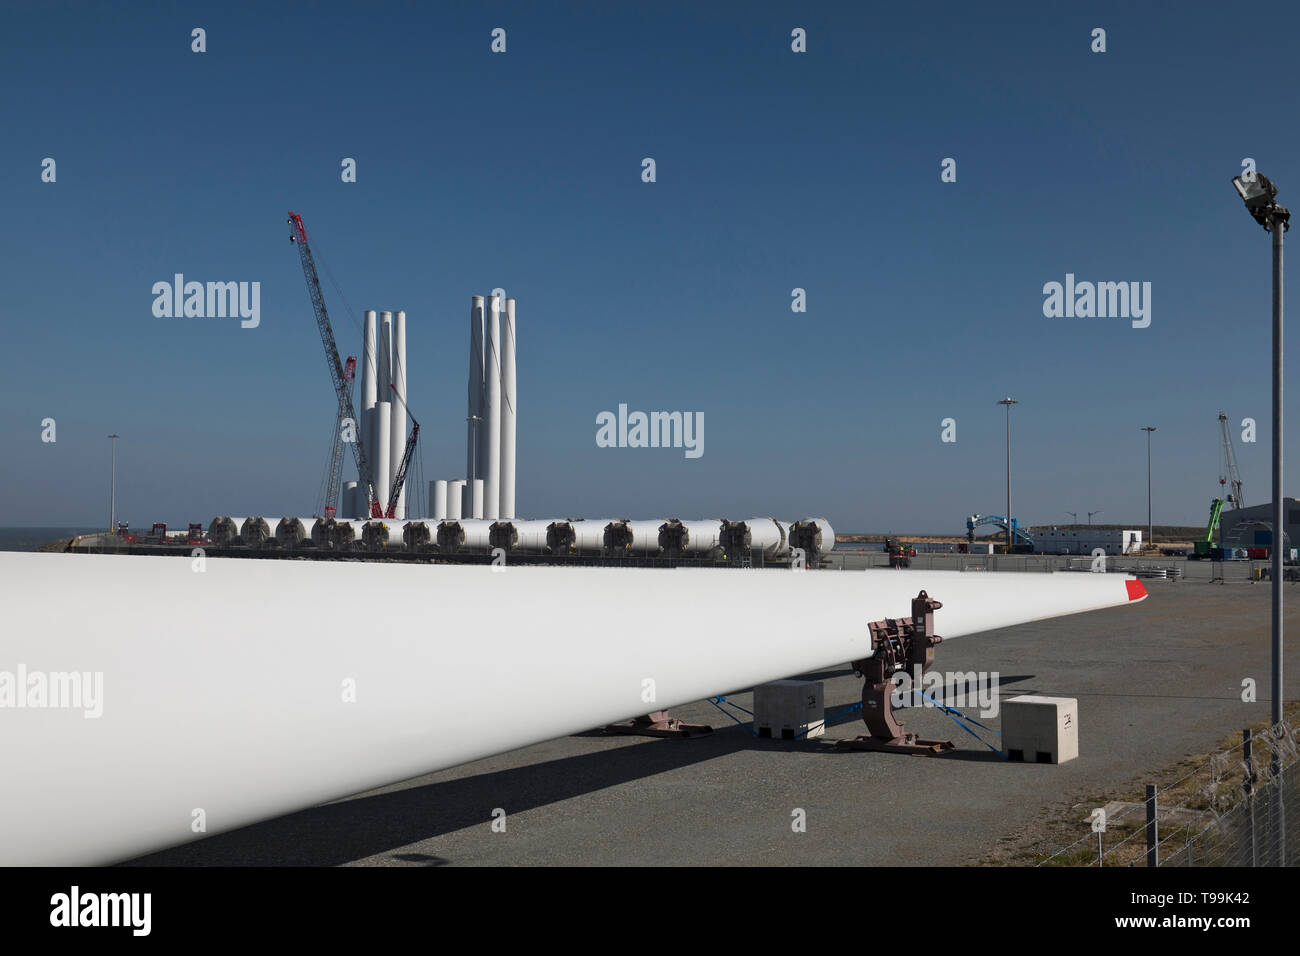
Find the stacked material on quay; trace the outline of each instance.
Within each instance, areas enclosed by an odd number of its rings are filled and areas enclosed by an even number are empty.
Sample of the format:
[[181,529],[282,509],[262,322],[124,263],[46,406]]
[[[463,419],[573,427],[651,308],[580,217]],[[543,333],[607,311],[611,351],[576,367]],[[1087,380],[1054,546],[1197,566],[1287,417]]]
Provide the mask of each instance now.
[[546,519],[516,520],[451,517],[442,519],[362,519],[293,517],[276,518],[218,516],[209,524],[208,537],[219,548],[382,552],[423,551],[449,553],[489,553],[498,548],[506,553],[564,556],[715,558],[725,555],[757,554],[768,560],[785,560],[800,548],[810,557],[833,550],[834,530],[824,517],[785,522],[769,517],[732,521],[724,519]]

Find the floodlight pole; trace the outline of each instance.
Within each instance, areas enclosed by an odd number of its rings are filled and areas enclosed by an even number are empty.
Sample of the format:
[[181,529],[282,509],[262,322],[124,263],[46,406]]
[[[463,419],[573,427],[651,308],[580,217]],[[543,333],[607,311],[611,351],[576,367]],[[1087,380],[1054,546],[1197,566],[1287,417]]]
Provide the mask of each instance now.
[[1010,489],[1011,474],[1010,467],[1010,424],[1009,415],[1011,406],[1019,402],[1008,396],[996,403],[1006,407],[1006,472],[1007,476],[1006,493],[1007,506],[1006,515],[1007,555],[1013,553],[1013,539],[1011,522]]
[[[1273,260],[1272,393],[1272,496],[1271,629],[1271,690],[1272,696],[1271,719],[1274,728],[1279,729],[1283,718],[1283,652],[1282,587],[1286,537],[1284,520],[1283,469],[1283,235],[1289,227],[1290,211],[1276,202],[1277,188],[1270,180],[1252,168],[1233,179],[1233,184],[1254,220],[1272,235]],[[1280,830],[1279,863],[1285,862],[1284,830]],[[1275,771],[1281,770],[1276,744],[1273,750],[1272,766]]]
[[1151,433],[1156,430],[1156,426],[1143,426],[1141,429],[1147,433],[1148,457],[1148,536],[1147,547],[1153,547],[1152,502],[1151,456]]
[[115,483],[116,461],[116,452],[117,440],[120,436],[116,433],[106,436],[112,440],[112,457],[111,474],[110,497],[110,519],[109,534],[116,533],[115,512]]
[[1283,486],[1283,237],[1288,224],[1281,216],[1272,215],[1273,253],[1272,399],[1272,465],[1273,525],[1271,638],[1272,642],[1272,724],[1279,725],[1283,718],[1283,619],[1282,594],[1285,536]]

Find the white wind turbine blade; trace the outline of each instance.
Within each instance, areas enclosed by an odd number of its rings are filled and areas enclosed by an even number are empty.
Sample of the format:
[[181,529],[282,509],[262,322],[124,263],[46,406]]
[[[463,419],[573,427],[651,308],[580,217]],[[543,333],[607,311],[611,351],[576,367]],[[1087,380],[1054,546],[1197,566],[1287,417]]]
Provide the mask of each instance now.
[[[508,567],[208,559],[201,573],[190,560],[167,557],[0,553],[0,591],[7,620],[0,646],[0,831],[0,865],[83,865],[115,862],[408,778],[644,713],[862,658],[870,652],[869,621],[910,615],[910,602],[922,588],[942,603],[935,630],[946,639],[1049,617],[1127,604],[1146,595],[1138,581],[1115,574],[965,574],[953,572]],[[32,707],[38,675],[70,692],[54,674],[103,674],[96,718],[76,708]],[[201,810],[207,831],[192,829]]]

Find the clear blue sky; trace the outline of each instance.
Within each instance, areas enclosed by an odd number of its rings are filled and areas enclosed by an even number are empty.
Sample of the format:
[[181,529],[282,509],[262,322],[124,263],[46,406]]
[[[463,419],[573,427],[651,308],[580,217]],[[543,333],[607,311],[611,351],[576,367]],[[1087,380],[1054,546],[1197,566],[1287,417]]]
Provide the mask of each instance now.
[[[1270,238],[1249,219],[1228,182],[1249,155],[1300,208],[1294,4],[995,4],[740,3],[446,5],[345,3],[278,5],[8,5],[0,32],[0,329],[0,526],[106,522],[110,432],[119,432],[119,514],[133,523],[207,521],[216,514],[311,514],[335,415],[333,397],[285,211],[299,211],[352,307],[407,310],[411,408],[423,424],[423,477],[463,477],[469,296],[500,286],[519,301],[519,514],[532,517],[826,515],[838,529],[961,533],[967,513],[1004,511],[1003,394],[1013,395],[1013,509],[1025,523],[1068,522],[1065,511],[1103,510],[1097,522],[1146,523],[1145,438],[1138,426],[1155,423],[1155,522],[1202,523],[1220,476],[1217,412],[1257,419],[1261,442],[1237,447],[1250,503],[1268,500]],[[1082,280],[1152,282],[1152,322],[1044,318],[1042,286],[1070,272]],[[618,407],[704,412],[706,452],[597,448],[595,416]],[[178,272],[193,280],[261,282],[261,322],[153,317],[151,285]],[[326,293],[344,354],[359,351],[359,328],[327,281]],[[357,159],[358,183],[340,182],[342,158]],[[489,52],[492,28],[507,30],[507,53]],[[1090,52],[1092,28],[1107,29],[1107,53]],[[957,419],[957,443],[940,442],[942,418]],[[191,53],[191,28],[207,30],[207,53]],[[808,53],[790,52],[792,28],[806,29]],[[791,313],[792,288],[807,289],[807,313]],[[944,157],[957,159],[957,183],[939,181]],[[41,183],[42,158],[57,160],[57,183]],[[642,158],[656,159],[658,182],[641,182]],[[44,417],[57,420],[57,443],[40,441]],[[1287,472],[1300,468],[1300,438],[1292,438]]]

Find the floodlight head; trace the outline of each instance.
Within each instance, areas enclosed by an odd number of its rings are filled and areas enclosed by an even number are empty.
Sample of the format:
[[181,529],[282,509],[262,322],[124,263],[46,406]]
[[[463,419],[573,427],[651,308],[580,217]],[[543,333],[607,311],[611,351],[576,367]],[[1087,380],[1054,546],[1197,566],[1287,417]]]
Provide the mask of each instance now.
[[1276,204],[1277,187],[1259,171],[1234,177],[1232,181],[1236,190],[1254,219],[1267,230],[1272,228],[1274,221],[1281,221],[1285,228],[1289,227],[1289,210]]

